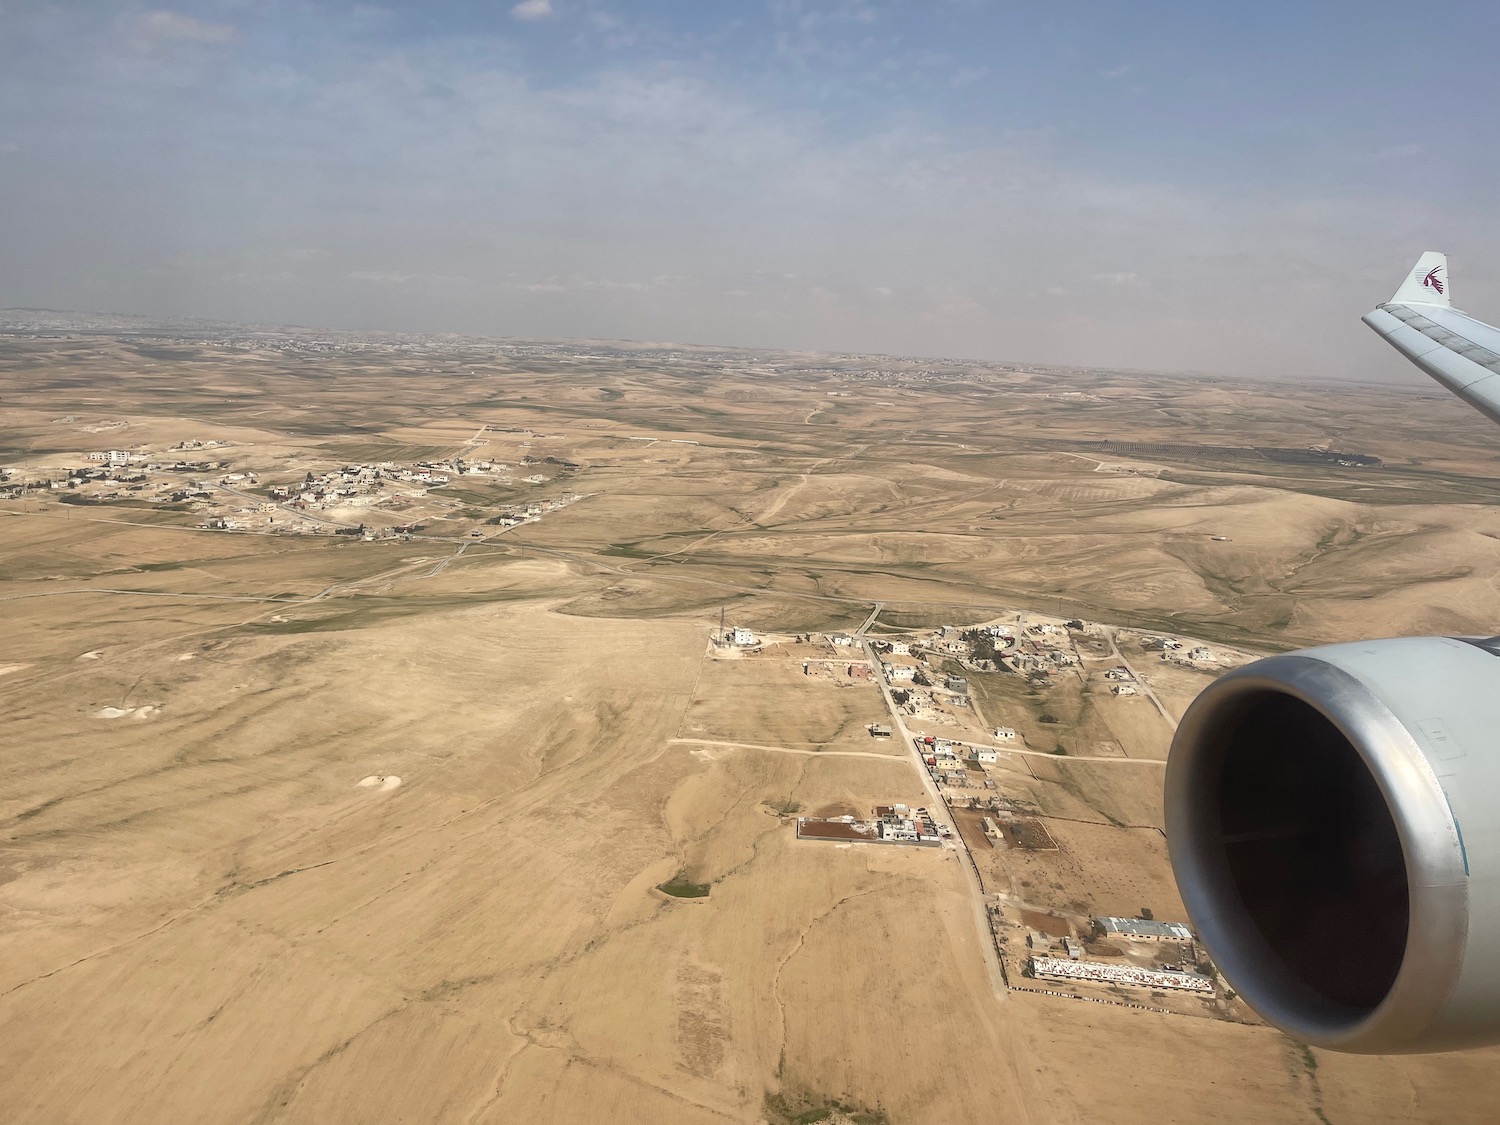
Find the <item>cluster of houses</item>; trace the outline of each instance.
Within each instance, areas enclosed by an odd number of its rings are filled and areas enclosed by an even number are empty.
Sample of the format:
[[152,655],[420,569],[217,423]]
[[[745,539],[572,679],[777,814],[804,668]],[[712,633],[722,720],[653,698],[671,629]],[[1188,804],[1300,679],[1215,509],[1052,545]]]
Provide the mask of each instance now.
[[124,463],[112,462],[106,467],[82,467],[69,469],[61,481],[61,486],[71,489],[75,489],[87,483],[106,483],[111,482],[129,485],[143,485],[149,478],[145,472],[127,467]]
[[418,496],[428,488],[449,484],[456,477],[494,474],[508,466],[487,460],[469,461],[455,456],[449,460],[419,461],[409,468],[388,462],[348,465],[320,475],[309,472],[301,484],[279,486],[271,490],[272,500],[310,506],[347,506],[375,502],[371,499],[360,499],[385,488],[387,481],[414,486]]
[[[940,682],[933,682],[936,676],[928,662],[928,653],[945,651],[940,632],[927,642],[883,641],[876,646],[881,655],[880,668],[885,681],[897,690],[896,700],[909,714],[920,715],[925,706],[940,700],[952,707],[969,707],[969,683],[966,677],[955,673],[940,677]],[[953,641],[959,646],[968,652],[968,641]]]
[[1030,625],[1016,641],[1015,646],[1001,657],[997,656],[1010,670],[1044,684],[1054,672],[1080,664],[1079,658],[1073,647],[1069,629],[1065,626],[1049,622]]
[[[969,771],[976,769],[983,773],[984,766],[997,764],[1000,752],[993,748],[968,744],[950,739],[926,735],[916,737],[917,748],[933,780],[941,786],[957,788],[977,788]],[[994,783],[985,776],[983,783],[985,788],[994,788]]]
[[[302,482],[270,488],[271,500],[297,510],[373,506],[382,503],[388,484],[407,485],[400,493],[413,498],[424,496],[428,489],[447,485],[456,477],[491,474],[506,469],[506,465],[484,460],[472,462],[456,457],[446,461],[419,461],[409,468],[390,462],[350,465],[322,474],[308,473]],[[502,507],[500,514],[486,521],[493,525],[508,527],[534,521],[579,499],[578,495],[569,493],[556,498]]]
[[210,473],[228,468],[230,464],[228,460],[204,461],[190,461],[183,459],[172,461],[149,462],[143,467],[149,471],[187,473]]
[[[100,503],[128,498],[127,494],[147,491],[150,484],[148,470],[159,469],[164,466],[136,464],[128,452],[123,458],[112,456],[126,451],[111,451],[98,455],[88,455],[95,464],[64,469],[61,476],[15,481],[15,474],[7,470],[0,478],[0,499],[16,498],[28,493],[66,491],[69,495],[63,498],[66,503]],[[172,500],[185,499],[188,490],[169,483],[157,485],[156,492],[173,491]]]
[[850,662],[819,660],[803,661],[803,675],[814,676],[830,676],[836,679],[840,679],[840,672],[850,680],[857,682],[867,682],[871,680],[873,673],[870,665],[863,662]]
[[423,489],[448,483],[450,478],[433,463],[420,461],[413,469],[404,469],[390,462],[373,464],[348,465],[323,474],[308,473],[301,483],[273,487],[269,494],[273,501],[288,503],[299,509],[357,506],[377,503],[380,498],[374,494],[385,489],[387,481],[411,484]]
[[5,476],[0,476],[0,500],[22,498],[32,492],[55,487],[52,481],[44,480],[37,481],[26,479],[17,479],[15,474],[7,472]]
[[[975,627],[943,626],[921,640],[887,640],[876,645],[883,657],[913,657],[919,664],[931,653],[955,658],[966,668],[974,671],[1007,670],[1044,682],[1059,669],[1078,665],[1080,661],[1071,641],[1071,630],[1084,628],[1081,620],[1061,624],[1047,622],[1030,625],[1023,630],[1018,626],[997,624]],[[916,679],[919,669],[897,660],[884,660],[882,666],[890,683],[907,682]],[[963,707],[966,703],[967,686],[961,677],[954,677],[956,683],[944,685],[956,697],[949,701]]]
[[[123,449],[110,449],[85,452],[83,466],[62,469],[60,475],[33,479],[17,480],[15,472],[8,470],[1,476],[0,499],[16,498],[30,493],[67,491],[75,497],[65,502],[78,503],[106,502],[128,498],[126,494],[147,491],[152,472],[208,473],[228,466],[226,461],[149,460],[146,453]],[[184,493],[171,498],[178,501],[187,497],[183,486],[166,483],[156,486],[156,492]],[[221,445],[225,442],[182,442],[171,448],[175,451]],[[194,485],[192,491],[202,489],[202,485]],[[121,484],[124,488],[110,488]]]
[[1209,647],[1200,645],[1189,647],[1182,641],[1172,637],[1160,636],[1146,636],[1141,639],[1141,646],[1148,651],[1159,651],[1162,659],[1185,665],[1194,666],[1217,663],[1220,657]]
[[[226,508],[213,502],[261,484],[254,471],[233,469],[230,460],[188,458],[230,444],[219,440],[185,439],[170,446],[166,454],[126,449],[109,449],[84,453],[84,464],[41,479],[25,479],[12,469],[0,469],[0,500],[19,498],[38,492],[65,493],[60,499],[73,505],[135,500],[183,505],[209,502],[202,526],[214,530],[235,530],[254,525],[243,518],[245,513],[271,514],[271,531],[318,531],[326,521],[277,520],[277,511],[373,507],[389,499],[395,507],[410,507],[410,501],[458,477],[501,472],[508,466],[485,460],[450,459],[416,462],[408,468],[392,462],[350,464],[322,473],[308,472],[302,480],[268,488],[266,497],[239,497],[243,506]],[[504,527],[534,521],[581,498],[571,492],[561,497],[502,507],[487,523]],[[361,526],[338,529],[338,533],[373,538],[411,533],[412,527],[368,528]],[[544,459],[570,472],[578,466],[552,457]],[[190,474],[189,479],[163,479],[157,474]],[[526,463],[541,464],[528,456]]]
[[832,818],[799,817],[796,826],[796,838],[842,842],[873,843],[931,847],[940,846],[943,839],[952,833],[948,826],[937,823],[925,808],[912,809],[903,804],[874,806],[874,819],[861,820],[849,815]]
[[513,527],[524,523],[537,521],[546,513],[564,505],[577,497],[570,497],[557,501],[549,501],[509,507],[489,522],[501,527]]

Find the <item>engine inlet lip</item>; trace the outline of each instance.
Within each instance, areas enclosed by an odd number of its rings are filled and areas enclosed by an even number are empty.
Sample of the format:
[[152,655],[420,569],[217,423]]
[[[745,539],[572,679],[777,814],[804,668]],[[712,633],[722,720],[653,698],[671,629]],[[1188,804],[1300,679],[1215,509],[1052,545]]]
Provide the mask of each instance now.
[[[1435,1023],[1451,995],[1463,963],[1467,932],[1467,885],[1453,816],[1435,772],[1403,723],[1360,679],[1325,659],[1303,653],[1266,658],[1223,676],[1205,689],[1188,709],[1173,740],[1165,778],[1165,824],[1172,864],[1188,914],[1228,982],[1263,1016],[1289,1034],[1315,1046],[1364,1053],[1398,1053]],[[1394,823],[1405,862],[1409,900],[1407,943],[1401,966],[1386,997],[1371,1010],[1350,1008],[1315,994],[1294,978],[1263,939],[1238,897],[1213,891],[1231,884],[1227,860],[1216,844],[1217,812],[1210,795],[1217,781],[1225,743],[1216,735],[1266,694],[1292,696],[1332,722],[1372,773]]]

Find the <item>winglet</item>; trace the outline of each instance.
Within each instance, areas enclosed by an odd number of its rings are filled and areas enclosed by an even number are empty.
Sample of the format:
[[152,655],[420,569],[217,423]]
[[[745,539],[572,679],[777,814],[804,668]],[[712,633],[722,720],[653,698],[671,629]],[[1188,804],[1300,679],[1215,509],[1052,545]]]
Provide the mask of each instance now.
[[1422,254],[1415,266],[1393,296],[1391,303],[1408,303],[1450,306],[1449,283],[1446,257],[1443,253],[1429,251]]

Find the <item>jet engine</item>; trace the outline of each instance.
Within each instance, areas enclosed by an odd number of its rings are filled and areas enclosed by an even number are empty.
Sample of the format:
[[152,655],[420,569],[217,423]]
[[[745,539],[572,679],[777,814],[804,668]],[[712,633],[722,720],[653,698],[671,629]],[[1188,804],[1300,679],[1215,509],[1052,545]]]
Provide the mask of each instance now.
[[1230,985],[1269,1022],[1300,1041],[1341,1052],[1388,1053],[1448,1050],[1500,1042],[1500,639],[1428,637],[1379,640],[1315,648],[1258,661],[1215,680],[1190,706],[1175,737],[1166,773],[1165,820],[1173,869],[1193,924]]

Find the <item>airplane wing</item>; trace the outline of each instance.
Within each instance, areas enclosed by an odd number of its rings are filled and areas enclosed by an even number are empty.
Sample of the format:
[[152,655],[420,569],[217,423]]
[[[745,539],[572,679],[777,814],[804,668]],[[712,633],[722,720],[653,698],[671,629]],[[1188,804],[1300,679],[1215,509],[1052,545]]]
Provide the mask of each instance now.
[[1496,422],[1500,424],[1500,330],[1476,320],[1452,307],[1445,254],[1425,252],[1390,301],[1365,315],[1362,320],[1432,378]]

